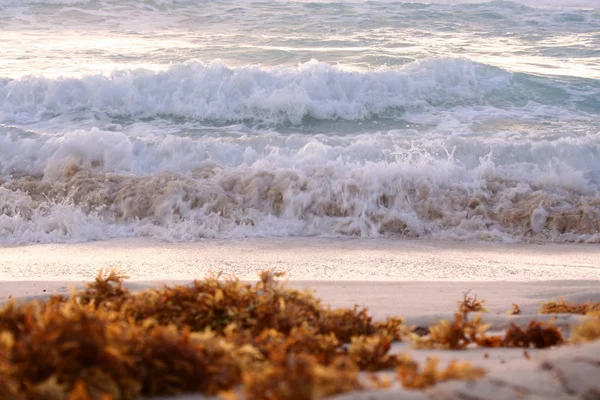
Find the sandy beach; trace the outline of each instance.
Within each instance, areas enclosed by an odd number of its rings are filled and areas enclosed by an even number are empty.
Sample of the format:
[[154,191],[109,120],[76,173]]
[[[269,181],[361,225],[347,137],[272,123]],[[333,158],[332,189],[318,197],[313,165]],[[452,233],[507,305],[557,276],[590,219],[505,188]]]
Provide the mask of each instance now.
[[[10,297],[21,300],[47,296],[52,293],[67,293],[70,288],[94,277],[100,266],[115,266],[132,277],[128,282],[130,289],[141,290],[163,284],[179,284],[214,273],[235,274],[243,280],[252,280],[261,269],[274,269],[287,272],[290,287],[313,289],[324,302],[336,307],[366,306],[377,320],[392,315],[402,315],[410,326],[428,326],[443,318],[452,319],[457,303],[467,291],[487,301],[484,320],[492,325],[491,331],[503,331],[513,322],[523,326],[533,319],[548,321],[552,319],[566,332],[585,317],[573,315],[538,315],[539,303],[560,297],[578,301],[600,301],[600,269],[596,264],[600,251],[597,247],[582,245],[529,245],[483,244],[418,241],[332,239],[305,239],[254,239],[200,242],[191,244],[171,244],[147,240],[137,240],[17,247],[3,247],[0,252],[0,301]],[[348,399],[435,398],[547,398],[574,398],[599,391],[600,344],[596,343],[582,346],[542,350],[530,349],[526,358],[522,349],[471,349],[463,351],[414,350],[405,342],[393,346],[392,352],[409,352],[414,359],[422,361],[434,355],[446,363],[452,359],[467,360],[488,370],[488,377],[476,383],[445,383],[424,392],[408,391],[397,386],[388,391],[349,394],[341,397]],[[519,316],[506,315],[514,302],[523,310]]]
[[204,240],[192,243],[171,243],[148,239],[124,239],[79,243],[30,245],[26,246],[0,246],[0,281],[24,280],[79,281],[93,278],[101,267],[117,267],[135,281],[188,280],[205,276],[210,273],[234,274],[241,279],[252,280],[260,270],[271,269],[286,272],[289,280],[348,281],[484,281],[600,280],[600,247],[587,244],[515,244],[396,239],[318,238],[255,238],[216,240]]
[[535,314],[540,302],[559,297],[577,301],[600,300],[600,247],[572,244],[539,245],[379,239],[279,238],[249,239],[209,240],[192,243],[168,243],[147,239],[116,240],[73,244],[52,244],[0,247],[0,301],[8,297],[21,298],[68,292],[70,287],[77,287],[96,276],[100,268],[116,268],[129,277],[128,285],[139,290],[161,284],[180,284],[212,274],[234,275],[243,280],[255,281],[258,272],[269,269],[285,272],[291,287],[312,288],[323,301],[337,307],[366,306],[377,318],[393,315],[415,318],[411,323],[427,323],[452,314],[457,301],[468,291],[486,299],[491,310],[500,314],[511,308],[512,303],[518,303],[524,311]]
[[[338,400],[439,399],[482,400],[600,399],[600,0],[211,0],[0,0],[0,308],[0,400],[136,400],[141,396],[194,393],[184,399],[206,399],[197,393],[225,395],[226,400],[311,400],[342,393]],[[293,290],[279,286],[280,272]]]

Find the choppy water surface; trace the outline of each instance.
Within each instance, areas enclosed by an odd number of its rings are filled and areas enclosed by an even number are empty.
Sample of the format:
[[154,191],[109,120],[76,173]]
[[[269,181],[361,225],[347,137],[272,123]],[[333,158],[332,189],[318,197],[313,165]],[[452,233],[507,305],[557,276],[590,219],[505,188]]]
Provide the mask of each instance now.
[[0,0],[0,243],[62,242],[138,236],[187,241],[210,237],[275,236],[396,236],[515,241],[600,241],[600,5],[594,0],[536,0],[477,2],[440,0],[427,3],[396,1],[154,1]]

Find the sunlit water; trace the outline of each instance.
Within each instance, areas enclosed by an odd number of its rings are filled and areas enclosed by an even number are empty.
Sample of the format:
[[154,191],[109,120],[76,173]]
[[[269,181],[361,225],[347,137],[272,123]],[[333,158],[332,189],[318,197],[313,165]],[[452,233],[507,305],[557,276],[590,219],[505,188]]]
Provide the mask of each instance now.
[[600,7],[596,0],[537,0],[477,2],[453,1],[412,2],[396,1],[154,1],[0,0],[0,243],[60,242],[143,236],[189,242],[208,237],[285,236],[441,237],[465,240],[600,242]]

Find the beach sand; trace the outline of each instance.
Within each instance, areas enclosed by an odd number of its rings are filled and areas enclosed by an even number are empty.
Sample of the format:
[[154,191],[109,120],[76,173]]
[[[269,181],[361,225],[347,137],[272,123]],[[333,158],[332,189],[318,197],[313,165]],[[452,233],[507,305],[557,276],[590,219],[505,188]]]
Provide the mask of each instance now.
[[[443,318],[451,318],[460,299],[467,290],[488,302],[484,320],[493,324],[492,331],[503,331],[512,321],[523,326],[531,319],[548,320],[554,317],[537,315],[540,302],[561,297],[576,301],[600,300],[600,247],[587,245],[555,245],[489,244],[419,241],[301,238],[281,239],[208,240],[191,244],[173,244],[140,239],[78,244],[39,245],[0,248],[0,301],[10,297],[23,300],[55,293],[67,293],[70,286],[77,286],[94,277],[101,266],[115,266],[131,277],[127,285],[139,290],[161,284],[185,283],[210,273],[235,274],[243,280],[254,280],[257,272],[264,269],[274,269],[287,272],[292,287],[314,289],[319,298],[335,307],[365,306],[376,319],[395,314],[403,316],[409,325],[427,326]],[[463,351],[412,350],[407,343],[395,344],[393,352],[408,351],[414,359],[422,361],[431,356],[439,357],[443,363],[453,359],[470,361],[488,370],[488,376],[479,382],[448,382],[423,392],[408,391],[397,386],[389,391],[345,394],[344,399],[450,398],[497,399],[528,398],[600,398],[600,341],[589,344],[542,350],[530,349],[526,358],[523,349],[471,349]],[[584,317],[572,315],[559,315],[555,323],[567,331],[570,325],[580,322]],[[523,312],[517,316],[506,315],[512,304],[517,303]]]
[[247,238],[245,239],[205,240],[193,243],[170,243],[147,239],[128,239],[68,244],[52,244],[21,246],[0,246],[0,280],[43,280],[78,281],[95,277],[100,267],[117,266],[134,280],[187,280],[204,276],[210,272],[236,275],[241,279],[255,279],[258,271],[266,269],[286,271],[290,280],[355,281],[511,281],[566,280],[600,280],[600,246],[581,244],[513,244],[389,239],[265,238]]

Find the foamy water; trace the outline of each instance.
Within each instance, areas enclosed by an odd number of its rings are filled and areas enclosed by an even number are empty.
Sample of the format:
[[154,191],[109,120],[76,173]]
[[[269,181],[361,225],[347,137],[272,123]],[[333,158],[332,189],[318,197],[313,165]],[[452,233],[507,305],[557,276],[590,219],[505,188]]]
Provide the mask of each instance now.
[[0,221],[0,243],[64,242],[146,236],[172,241],[194,241],[204,238],[299,236],[421,237],[516,242],[599,242],[600,234],[600,12],[596,1],[525,0],[521,1],[341,2],[163,1],[0,0]]

